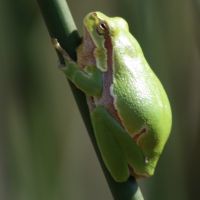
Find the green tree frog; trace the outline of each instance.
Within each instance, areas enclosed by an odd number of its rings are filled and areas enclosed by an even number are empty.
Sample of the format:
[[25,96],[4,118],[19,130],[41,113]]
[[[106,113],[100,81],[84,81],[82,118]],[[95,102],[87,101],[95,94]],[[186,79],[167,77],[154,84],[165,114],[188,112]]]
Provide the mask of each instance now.
[[126,181],[130,175],[137,178],[142,177],[148,177],[154,174],[155,167],[162,152],[170,132],[172,119],[169,101],[165,91],[159,80],[149,66],[144,56],[140,46],[129,30],[127,22],[123,19],[119,17],[109,17],[100,12],[91,12],[84,17],[83,24],[83,41],[77,49],[77,62],[73,61],[64,50],[56,39],[52,39],[55,49],[62,54],[65,60],[65,65],[61,67],[67,78],[71,80],[78,88],[84,92],[87,98],[92,123],[96,140],[103,160],[108,170],[115,181],[120,182]]

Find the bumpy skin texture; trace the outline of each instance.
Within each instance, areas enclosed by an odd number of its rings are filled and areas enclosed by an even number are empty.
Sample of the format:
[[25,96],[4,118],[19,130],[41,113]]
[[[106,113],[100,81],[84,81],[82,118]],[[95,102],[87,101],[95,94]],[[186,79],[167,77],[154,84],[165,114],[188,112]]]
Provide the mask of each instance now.
[[99,12],[94,12],[88,14],[84,19],[84,32],[83,41],[77,51],[78,63],[74,62],[68,58],[66,60],[66,66],[63,70],[68,78],[79,88],[86,93],[91,114],[91,118],[98,146],[106,166],[115,180],[121,182],[126,181],[130,174],[139,177],[149,176],[153,175],[156,165],[169,135],[171,127],[171,111],[169,102],[166,94],[160,82],[151,69],[145,59],[141,49],[137,41],[130,33],[126,21],[118,17],[110,18]]

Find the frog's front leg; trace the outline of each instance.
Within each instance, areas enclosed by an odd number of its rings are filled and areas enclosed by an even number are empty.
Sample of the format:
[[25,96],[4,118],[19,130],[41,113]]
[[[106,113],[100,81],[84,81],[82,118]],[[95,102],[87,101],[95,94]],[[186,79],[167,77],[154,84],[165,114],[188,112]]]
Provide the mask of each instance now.
[[66,77],[70,80],[81,90],[86,94],[90,96],[100,96],[102,91],[103,86],[102,81],[102,74],[100,70],[93,66],[85,66],[84,69],[80,68],[80,67],[77,63],[72,60],[66,51],[62,48],[57,40],[58,39],[52,39],[52,43],[55,49],[62,55],[65,60],[65,65],[61,65],[60,69],[65,73]]
[[97,106],[91,113],[91,117],[98,146],[105,164],[112,176],[116,181],[121,182],[126,181],[130,175],[129,167],[135,171],[135,172],[140,171],[145,171],[145,158],[142,152],[139,147],[132,139],[128,134],[114,118],[110,114],[103,106]]

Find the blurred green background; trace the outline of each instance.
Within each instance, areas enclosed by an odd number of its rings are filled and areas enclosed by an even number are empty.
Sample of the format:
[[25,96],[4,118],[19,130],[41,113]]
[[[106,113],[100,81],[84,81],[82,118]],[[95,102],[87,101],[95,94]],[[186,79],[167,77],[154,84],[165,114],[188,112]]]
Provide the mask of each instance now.
[[[92,199],[99,200],[108,200],[113,199],[111,195],[76,105],[68,84],[64,76],[57,68],[57,57],[50,43],[49,36],[36,1],[27,1],[23,0],[15,1],[8,0],[6,1],[0,0],[0,200],[88,200]],[[200,0],[170,0],[166,1],[152,0],[124,0],[120,2],[116,0],[77,1],[69,0],[69,5],[78,28],[81,32],[82,19],[85,14],[93,10],[99,10],[110,16],[123,16],[129,23],[131,31],[139,41],[144,51],[145,56],[165,87],[171,101],[173,112],[173,126],[172,133],[157,168],[155,175],[151,178],[139,181],[145,200],[183,200],[198,199],[200,186],[199,180],[200,176],[200,114],[200,94],[199,90],[200,82]]]

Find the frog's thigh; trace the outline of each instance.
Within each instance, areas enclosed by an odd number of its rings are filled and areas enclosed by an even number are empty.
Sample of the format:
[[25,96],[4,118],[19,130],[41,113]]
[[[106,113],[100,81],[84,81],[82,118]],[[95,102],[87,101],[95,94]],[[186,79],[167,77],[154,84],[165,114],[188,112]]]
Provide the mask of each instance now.
[[107,111],[103,106],[98,106],[93,110],[91,114],[96,140],[101,153],[102,157],[107,168],[115,180],[120,182],[125,181],[129,177],[129,173],[128,164],[124,152],[115,135],[116,134],[125,134],[123,133],[121,128],[117,122]]

